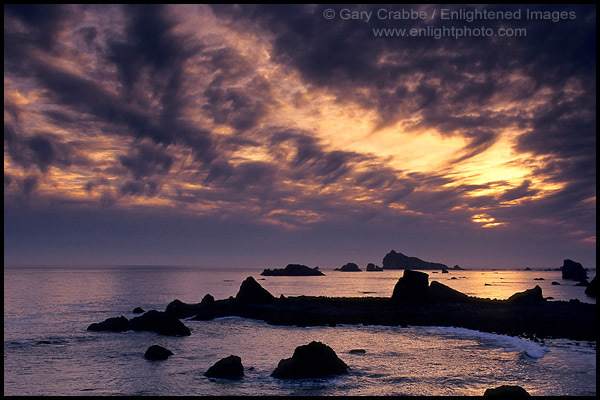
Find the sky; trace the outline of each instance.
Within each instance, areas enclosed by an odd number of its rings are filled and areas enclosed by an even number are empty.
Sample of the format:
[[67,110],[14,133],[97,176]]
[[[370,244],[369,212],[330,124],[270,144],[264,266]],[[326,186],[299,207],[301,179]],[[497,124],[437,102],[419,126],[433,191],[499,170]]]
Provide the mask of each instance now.
[[289,263],[337,267],[349,262],[379,264],[390,249],[429,261],[472,268],[557,268],[567,257],[595,269],[596,255],[596,9],[594,5],[333,5],[4,5],[4,265],[178,265],[282,267]]

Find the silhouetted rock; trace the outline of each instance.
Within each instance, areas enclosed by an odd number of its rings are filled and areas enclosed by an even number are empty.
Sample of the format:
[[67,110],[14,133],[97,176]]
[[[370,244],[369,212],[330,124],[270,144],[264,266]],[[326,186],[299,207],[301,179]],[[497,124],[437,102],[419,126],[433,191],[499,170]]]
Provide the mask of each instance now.
[[188,336],[191,334],[189,329],[177,318],[165,312],[161,312],[154,310],[150,310],[141,316],[132,318],[129,322],[132,330],[141,331],[150,331],[165,335],[174,336]]
[[534,280],[544,280],[546,279],[539,277],[541,278],[534,278]]
[[203,298],[200,304],[206,306],[210,306],[214,304],[215,300],[213,296],[209,294],[206,294]]
[[140,307],[136,307],[135,309],[134,307],[133,313],[138,314],[143,313],[146,311],[144,310]]
[[526,290],[523,292],[516,293],[508,298],[507,301],[512,304],[524,305],[527,304],[533,304],[546,301],[545,300],[542,294],[542,290],[540,286],[536,285],[534,288]]
[[487,389],[482,396],[512,397],[529,397],[531,396],[526,390],[519,386],[504,385],[491,389]]
[[362,349],[353,349],[348,352],[351,354],[366,354],[366,350]]
[[456,265],[451,269],[456,270],[465,270],[459,266],[460,265]]
[[267,276],[323,276],[324,274],[318,270],[318,267],[312,268],[304,265],[296,264],[289,264],[283,269],[265,269],[260,275]]
[[551,285],[561,285],[559,282],[553,281],[552,280]]
[[383,268],[380,267],[372,263],[368,263],[366,267],[366,271],[383,271]]
[[346,264],[340,268],[336,268],[335,270],[337,271],[350,272],[359,272],[361,271],[356,263],[348,263]]
[[150,310],[141,316],[132,318],[131,320],[127,320],[125,317],[109,318],[102,322],[91,324],[87,329],[91,331],[106,331],[121,332],[130,330],[141,331],[150,331],[165,335],[178,336],[186,336],[190,335],[189,329],[177,318],[164,312],[160,312],[155,310]]
[[432,281],[429,287],[428,297],[430,301],[437,302],[464,302],[469,300],[469,296],[436,281]]
[[241,362],[241,358],[235,355],[231,355],[218,361],[206,371],[204,375],[208,377],[221,378],[233,379],[240,378],[244,376],[244,368]]
[[583,266],[579,263],[569,259],[565,259],[561,268],[562,274],[562,278],[565,279],[574,280],[578,281],[587,280],[588,278],[587,274]]
[[166,360],[170,355],[174,354],[169,350],[165,348],[158,345],[151,345],[147,350],[144,355],[145,358],[151,360]]
[[591,297],[592,297],[596,298],[597,290],[597,284],[596,277],[595,275],[591,282],[590,281],[585,290],[585,294]]
[[448,273],[450,272],[446,269],[442,269],[441,272],[444,273]]
[[274,301],[276,298],[265,289],[252,277],[248,277],[241,285],[239,290],[235,298],[238,302],[251,303],[266,303]]
[[428,274],[421,272],[408,269],[404,271],[403,277],[400,278],[394,288],[392,296],[392,300],[398,302],[421,302],[427,300],[428,290]]
[[527,267],[523,270],[526,271],[531,271],[532,269],[528,267]]
[[437,269],[443,269],[441,270],[448,269],[448,266],[438,263],[424,261],[416,257],[410,257],[405,255],[401,253],[397,253],[393,250],[383,258],[383,268],[386,269]]
[[307,345],[300,346],[296,348],[292,357],[287,359],[282,359],[271,375],[276,378],[285,379],[294,379],[317,378],[333,375],[348,374],[348,367],[336,354],[330,347],[320,342],[314,341]]
[[93,323],[88,326],[87,330],[94,331],[104,331],[121,332],[125,331],[132,330],[131,325],[128,319],[123,316],[117,317],[109,318],[102,322],[98,323]]

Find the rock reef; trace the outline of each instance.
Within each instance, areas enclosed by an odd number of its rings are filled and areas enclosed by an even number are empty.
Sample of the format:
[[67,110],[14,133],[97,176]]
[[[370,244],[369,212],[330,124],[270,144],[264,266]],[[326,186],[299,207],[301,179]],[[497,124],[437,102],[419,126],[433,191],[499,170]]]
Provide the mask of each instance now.
[[94,331],[104,331],[121,332],[133,330],[134,331],[149,331],[170,336],[189,336],[192,332],[175,316],[166,312],[161,312],[154,310],[150,310],[141,316],[133,318],[129,320],[123,316],[113,318],[109,318],[102,322],[98,323],[93,323],[88,326],[87,330]]
[[514,295],[506,300],[492,300],[468,296],[436,281],[428,285],[428,274],[418,271],[406,270],[401,283],[397,284],[392,297],[344,297],[304,296],[275,298],[251,278],[244,280],[254,283],[243,285],[235,298],[214,301],[211,305],[186,305],[180,302],[168,304],[167,312],[172,312],[180,318],[187,317],[198,320],[205,320],[218,317],[235,316],[261,320],[274,325],[319,326],[334,326],[338,324],[354,324],[400,326],[452,326],[515,336],[560,337],[578,340],[596,340],[596,316],[595,305],[578,302],[546,301],[539,286]]
[[[188,304],[175,300],[169,304],[164,313],[150,311],[129,321],[124,317],[110,318],[100,323],[90,325],[89,330],[109,330],[118,332],[128,330],[148,330],[164,334],[189,335],[189,330],[177,319],[191,317],[195,320],[209,320],[220,317],[233,316],[262,320],[274,325],[315,326],[334,326],[338,324],[353,324],[399,326],[451,326],[514,336],[558,337],[576,340],[596,340],[596,305],[573,301],[547,301],[543,296],[540,286],[515,294],[506,300],[494,300],[471,297],[436,281],[428,283],[428,274],[420,271],[406,270],[397,283],[392,297],[346,297],[304,296],[276,298],[251,277],[244,280],[236,296],[221,300],[216,300],[207,294],[200,304]],[[139,319],[158,319],[159,314],[163,320],[163,324],[140,323]],[[175,330],[175,321],[183,326]]]

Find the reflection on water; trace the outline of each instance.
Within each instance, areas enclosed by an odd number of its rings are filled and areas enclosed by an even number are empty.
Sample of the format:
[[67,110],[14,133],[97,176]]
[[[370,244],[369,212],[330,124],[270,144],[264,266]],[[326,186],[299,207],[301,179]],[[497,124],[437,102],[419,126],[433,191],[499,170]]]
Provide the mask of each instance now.
[[[455,328],[354,326],[300,328],[270,326],[262,322],[236,318],[224,318],[211,321],[185,321],[193,335],[183,338],[172,338],[146,332],[111,333],[85,331],[89,323],[120,315],[131,318],[134,307],[163,310],[175,297],[190,303],[199,302],[207,292],[219,299],[235,296],[242,281],[251,274],[274,295],[389,296],[402,271],[344,273],[324,270],[326,277],[261,277],[258,269],[131,268],[5,268],[4,315],[4,395],[323,395],[481,395],[486,388],[515,383],[538,395],[595,395],[595,347],[571,341],[549,340],[543,345],[525,340]],[[455,271],[445,274],[429,272],[430,277],[465,293],[481,297],[504,298],[539,284],[545,295],[567,300],[571,298],[592,302],[574,282],[561,281],[558,271]],[[315,340],[328,344],[352,369],[350,375],[331,379],[295,382],[277,380],[269,376],[281,358],[289,358],[296,347]],[[246,377],[234,383],[207,379],[203,374],[214,362],[231,354],[240,356],[246,369]],[[176,354],[164,362],[148,362],[142,355],[152,343],[171,349]],[[349,354],[355,348],[366,349],[365,354]],[[561,282],[561,286],[551,286],[552,280]]]

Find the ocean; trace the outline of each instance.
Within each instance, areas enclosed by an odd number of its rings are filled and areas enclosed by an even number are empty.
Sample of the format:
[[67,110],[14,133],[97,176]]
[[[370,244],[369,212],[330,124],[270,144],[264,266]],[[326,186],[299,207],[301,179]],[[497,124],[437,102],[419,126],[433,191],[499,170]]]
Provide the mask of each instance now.
[[[343,297],[389,297],[402,271],[364,272],[341,272],[323,268],[326,277],[261,277],[262,268],[229,268],[152,266],[4,267],[4,395],[159,395],[251,395],[255,396],[274,395],[320,396],[331,395],[482,395],[485,389],[507,384],[522,386],[532,395],[596,396],[596,343],[563,339],[547,339],[543,342],[452,327],[404,327],[339,325],[334,327],[307,327],[272,326],[260,321],[234,317],[203,321],[183,320],[193,333],[187,337],[169,337],[147,332],[91,332],[86,330],[89,324],[122,315],[132,319],[134,307],[163,311],[174,298],[187,303],[198,303],[208,293],[219,299],[235,296],[242,281],[250,275],[274,295],[297,296],[301,295]],[[471,296],[504,299],[517,292],[540,286],[545,297],[561,300],[575,299],[595,304],[575,282],[562,280],[559,271],[471,270],[451,271],[447,275],[426,270],[431,281],[436,280]],[[281,359],[291,357],[295,347],[318,340],[330,346],[350,368],[350,374],[326,379],[280,380],[269,376]],[[246,376],[238,380],[209,379],[202,374],[215,362],[232,354],[241,357]],[[175,354],[165,361],[148,361],[142,355],[153,343],[168,348]],[[351,349],[365,349],[364,354],[351,354]]]

